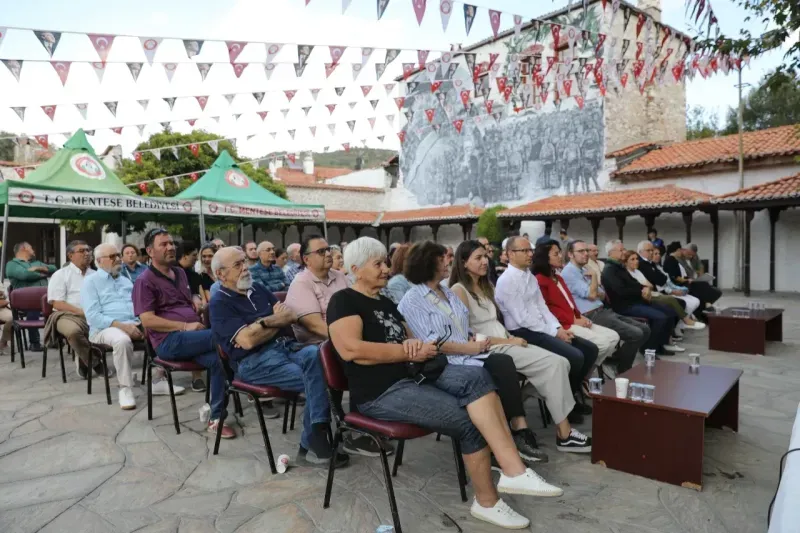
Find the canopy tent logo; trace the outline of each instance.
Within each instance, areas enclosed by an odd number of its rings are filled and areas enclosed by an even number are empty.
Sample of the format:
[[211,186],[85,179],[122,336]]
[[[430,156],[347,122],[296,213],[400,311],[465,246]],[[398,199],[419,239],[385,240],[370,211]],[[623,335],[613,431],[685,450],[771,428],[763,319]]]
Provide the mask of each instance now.
[[33,202],[35,198],[34,194],[29,191],[25,190],[19,192],[18,197],[20,203],[25,204],[29,204]]
[[238,188],[245,188],[249,187],[249,181],[247,177],[243,174],[234,170],[228,170],[225,174],[225,180],[231,185]]
[[72,169],[78,174],[88,179],[101,180],[106,178],[106,174],[99,162],[90,155],[81,153],[72,156],[70,163]]

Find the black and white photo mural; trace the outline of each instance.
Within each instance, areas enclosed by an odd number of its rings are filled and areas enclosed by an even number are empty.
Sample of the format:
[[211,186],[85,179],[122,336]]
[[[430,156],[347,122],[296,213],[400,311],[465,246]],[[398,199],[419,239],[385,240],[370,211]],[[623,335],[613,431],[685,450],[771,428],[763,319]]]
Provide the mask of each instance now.
[[[457,204],[471,202],[477,205],[534,200],[546,196],[599,191],[598,177],[603,165],[604,143],[603,98],[599,95],[594,77],[584,73],[584,66],[594,54],[594,44],[588,41],[576,49],[572,61],[559,63],[554,69],[559,87],[533,83],[532,73],[549,70],[544,60],[557,53],[547,32],[537,28],[530,28],[497,44],[501,47],[473,53],[455,53],[451,62],[409,78],[403,109],[407,121],[400,157],[404,186],[415,195],[419,205]],[[594,28],[600,23],[594,8],[561,22]],[[505,54],[493,54],[504,46]]]

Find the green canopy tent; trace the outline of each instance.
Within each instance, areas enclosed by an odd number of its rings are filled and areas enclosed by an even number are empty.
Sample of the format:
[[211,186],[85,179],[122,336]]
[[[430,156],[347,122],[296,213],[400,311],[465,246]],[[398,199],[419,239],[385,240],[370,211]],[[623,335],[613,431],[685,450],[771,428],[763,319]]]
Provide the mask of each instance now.
[[[187,215],[191,216],[199,214],[199,204],[190,200],[179,200],[175,198],[149,198],[136,195],[99,159],[89,143],[83,130],[78,130],[57,153],[23,180],[10,180],[0,183],[0,202],[4,207],[2,243],[6,243],[9,217],[74,218],[97,220],[109,223],[124,222],[128,220],[155,220],[164,218],[182,221]],[[5,275],[6,249],[4,245],[0,254],[0,280]]]
[[266,219],[301,220],[322,222],[327,235],[324,206],[297,204],[277,196],[249,178],[226,150],[223,150],[209,171],[199,180],[177,195],[175,199],[199,203],[201,241],[205,239],[205,216],[228,220],[232,217],[240,219],[240,223],[251,223]]

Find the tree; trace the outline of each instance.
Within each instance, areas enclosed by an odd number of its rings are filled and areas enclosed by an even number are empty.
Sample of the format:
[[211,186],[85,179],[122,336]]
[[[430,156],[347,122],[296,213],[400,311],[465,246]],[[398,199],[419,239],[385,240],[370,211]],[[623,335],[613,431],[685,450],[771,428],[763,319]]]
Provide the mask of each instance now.
[[[135,151],[142,152],[142,163],[138,164],[132,159],[124,159],[116,173],[123,183],[127,184],[184,174],[177,185],[172,179],[164,180],[164,191],[155,183],[147,183],[147,192],[142,192],[138,187],[132,188],[133,192],[142,196],[165,197],[174,196],[193,183],[190,173],[197,172],[198,178],[202,178],[202,171],[211,168],[218,155],[208,144],[202,144],[214,140],[219,140],[218,151],[227,150],[237,163],[242,161],[235,147],[228,141],[217,135],[200,130],[195,130],[188,134],[175,133],[166,129],[161,132],[153,135],[145,142],[139,144]],[[251,179],[266,189],[282,198],[287,198],[285,185],[274,182],[269,174],[263,169],[254,167],[248,163],[241,166],[242,171]],[[199,229],[199,221],[194,220],[191,224],[169,226],[169,230],[177,235],[195,239]],[[162,156],[158,159],[146,150],[198,143],[199,152],[196,158],[187,145],[177,149],[177,159],[170,149],[160,151]],[[75,232],[91,230],[95,225],[94,221],[73,220],[62,223],[71,231]],[[234,229],[232,224],[207,224],[207,232]],[[130,225],[131,231],[141,230],[141,227]],[[110,231],[121,231],[116,226],[109,226]]]
[[783,63],[769,78],[769,84],[785,82],[787,78],[776,76],[783,73],[794,80],[800,72],[800,41],[795,37],[800,29],[800,3],[796,0],[736,0],[737,4],[750,13],[745,19],[745,23],[753,17],[759,18],[765,27],[772,28],[759,35],[753,36],[748,29],[741,28],[739,38],[730,37],[723,34],[699,42],[700,47],[727,54],[731,54],[738,57],[757,56],[765,52],[789,45],[784,57]]
[[498,205],[486,209],[479,217],[477,225],[477,233],[478,237],[485,237],[490,242],[500,242],[504,239],[504,234],[501,222],[497,217],[498,212],[507,208],[502,205]]
[[[800,80],[791,78],[784,73],[768,73],[762,80],[759,86],[751,91],[744,99],[743,114],[743,131],[753,131],[775,127],[800,123]],[[730,108],[727,115],[726,125],[723,131],[724,135],[738,133],[738,109]]]
[[686,136],[687,140],[700,139],[719,136],[719,132],[717,126],[717,118],[710,112],[701,106],[694,106],[687,109],[686,118],[686,128],[687,132]]

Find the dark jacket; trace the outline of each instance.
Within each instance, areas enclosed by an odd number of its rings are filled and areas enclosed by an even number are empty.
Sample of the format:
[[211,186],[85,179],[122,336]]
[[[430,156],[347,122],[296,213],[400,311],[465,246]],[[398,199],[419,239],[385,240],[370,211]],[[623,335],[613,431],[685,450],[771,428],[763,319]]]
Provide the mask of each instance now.
[[613,310],[618,312],[636,304],[646,303],[642,296],[642,287],[640,283],[632,277],[623,264],[610,259],[606,261],[604,269],[601,276],[602,285],[607,295],[610,304]]
[[679,261],[672,255],[668,255],[663,262],[663,267],[665,271],[670,277],[670,278],[676,285],[685,286],[688,284],[685,280],[683,282],[679,282],[676,278],[683,278],[681,273]]
[[655,287],[664,286],[667,284],[668,278],[665,274],[659,271],[654,263],[648,261],[640,256],[639,257],[639,269],[648,281],[653,285],[656,291]]

